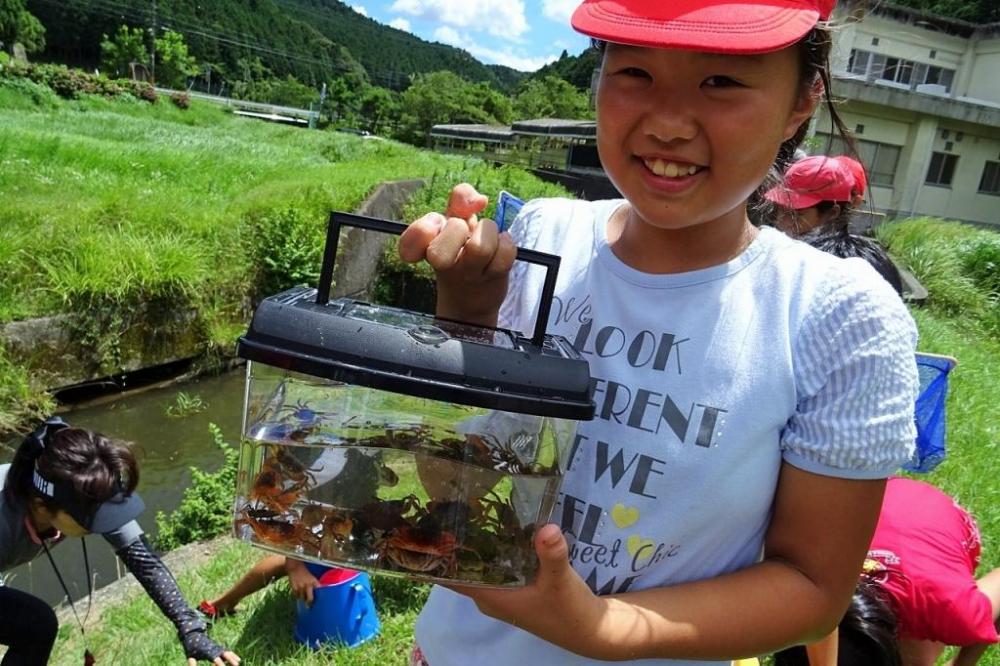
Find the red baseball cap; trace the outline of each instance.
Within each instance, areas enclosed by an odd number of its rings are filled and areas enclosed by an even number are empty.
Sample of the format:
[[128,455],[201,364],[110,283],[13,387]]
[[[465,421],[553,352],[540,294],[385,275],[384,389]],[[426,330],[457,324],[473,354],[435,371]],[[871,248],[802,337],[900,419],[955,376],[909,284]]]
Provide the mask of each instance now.
[[817,22],[828,18],[837,0],[585,0],[573,13],[571,23],[577,31],[600,40],[630,45],[738,54],[755,54],[779,50],[797,42],[816,26]]
[[849,202],[852,197],[852,190],[854,186],[854,177],[849,169],[837,159],[822,155],[804,158],[792,164],[786,171],[784,177],[784,184],[772,188],[764,195],[767,199],[783,207],[798,210],[811,207],[823,201]]
[[847,156],[838,156],[833,158],[846,167],[852,174],[854,181],[854,192],[858,195],[864,195],[867,187],[867,179],[864,166],[859,161]]

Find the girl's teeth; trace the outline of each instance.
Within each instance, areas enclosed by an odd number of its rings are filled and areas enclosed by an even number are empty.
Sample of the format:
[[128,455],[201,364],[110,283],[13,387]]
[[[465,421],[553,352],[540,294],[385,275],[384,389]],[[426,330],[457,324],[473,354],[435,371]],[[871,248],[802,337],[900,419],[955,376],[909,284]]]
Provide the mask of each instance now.
[[694,165],[683,165],[658,159],[646,162],[646,166],[655,174],[662,177],[673,178],[686,176],[695,174],[699,168]]

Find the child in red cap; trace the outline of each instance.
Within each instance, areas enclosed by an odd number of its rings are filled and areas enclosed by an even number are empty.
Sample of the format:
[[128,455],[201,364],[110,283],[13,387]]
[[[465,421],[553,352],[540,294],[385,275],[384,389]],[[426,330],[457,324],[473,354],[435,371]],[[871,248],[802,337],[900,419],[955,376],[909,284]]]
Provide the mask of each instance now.
[[981,558],[981,536],[974,518],[951,497],[928,483],[896,477],[888,482],[880,518],[861,575],[861,580],[848,611],[838,629],[823,640],[804,648],[792,648],[775,655],[776,666],[828,666],[864,664],[868,666],[933,666],[947,645],[962,646],[948,666],[970,666],[977,663],[987,649],[998,641],[997,624],[1000,613],[1000,567],[976,579],[975,574]]
[[793,236],[800,236],[818,228],[829,226],[847,227],[855,194],[855,176],[845,162],[837,158],[821,155],[804,158],[792,164],[785,173],[783,184],[774,187],[767,191],[765,198],[775,204],[779,211],[776,220],[778,228]]
[[[549,523],[536,531],[534,544],[539,564],[534,581],[519,590],[435,586],[415,626],[418,659],[432,666],[535,664],[573,666],[603,663],[717,665],[814,639],[831,631],[847,607],[875,525],[886,478],[911,456],[914,434],[913,406],[917,388],[914,324],[893,289],[865,262],[846,262],[751,222],[747,212],[761,202],[769,173],[783,170],[807,131],[808,122],[828,83],[829,34],[823,27],[835,0],[587,0],[572,16],[575,28],[601,41],[602,64],[596,90],[597,144],[603,167],[623,198],[609,201],[537,200],[526,203],[508,233],[478,215],[488,202],[467,183],[454,188],[444,214],[430,213],[413,222],[399,241],[403,260],[429,262],[436,271],[438,316],[530,332],[544,281],[542,272],[515,260],[517,245],[562,257],[547,332],[565,336],[589,361],[597,410],[593,421],[580,422]],[[515,498],[530,489],[513,479]]]

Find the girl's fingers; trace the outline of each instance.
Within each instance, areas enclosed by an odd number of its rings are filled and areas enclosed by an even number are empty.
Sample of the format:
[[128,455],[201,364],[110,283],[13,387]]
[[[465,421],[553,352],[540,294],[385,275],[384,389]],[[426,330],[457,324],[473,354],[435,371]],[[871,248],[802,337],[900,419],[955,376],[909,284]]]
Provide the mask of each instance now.
[[446,219],[441,214],[432,212],[425,215],[410,224],[400,237],[399,244],[399,257],[408,262],[416,262],[424,259],[429,245],[433,242],[446,223]]
[[497,240],[497,246],[490,262],[485,268],[483,272],[486,277],[491,278],[497,278],[507,274],[510,270],[516,258],[517,247],[509,233],[498,233]]
[[467,183],[461,183],[452,188],[445,213],[445,217],[458,217],[466,220],[484,210],[489,202],[487,197],[477,192],[473,186]]
[[470,226],[463,218],[449,217],[441,230],[426,248],[425,257],[429,264],[437,271],[448,271],[455,266],[463,249],[471,236]]
[[497,251],[500,236],[497,226],[491,219],[477,220],[471,231],[470,238],[463,248],[462,265],[462,270],[472,275],[484,274],[487,269],[491,264]]

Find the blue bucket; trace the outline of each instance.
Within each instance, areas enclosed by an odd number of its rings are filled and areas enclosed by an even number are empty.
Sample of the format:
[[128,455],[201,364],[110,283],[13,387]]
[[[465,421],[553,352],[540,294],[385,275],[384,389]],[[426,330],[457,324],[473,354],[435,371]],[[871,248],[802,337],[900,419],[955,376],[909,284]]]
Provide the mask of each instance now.
[[[302,601],[297,602],[297,620],[293,632],[294,637],[298,642],[315,649],[326,643],[339,643],[353,648],[378,635],[380,631],[380,623],[377,616],[369,578],[366,573],[351,570],[349,575],[335,577],[340,580],[334,584],[321,585],[315,588],[313,604],[309,607]],[[321,581],[330,568],[307,563],[307,568]]]

